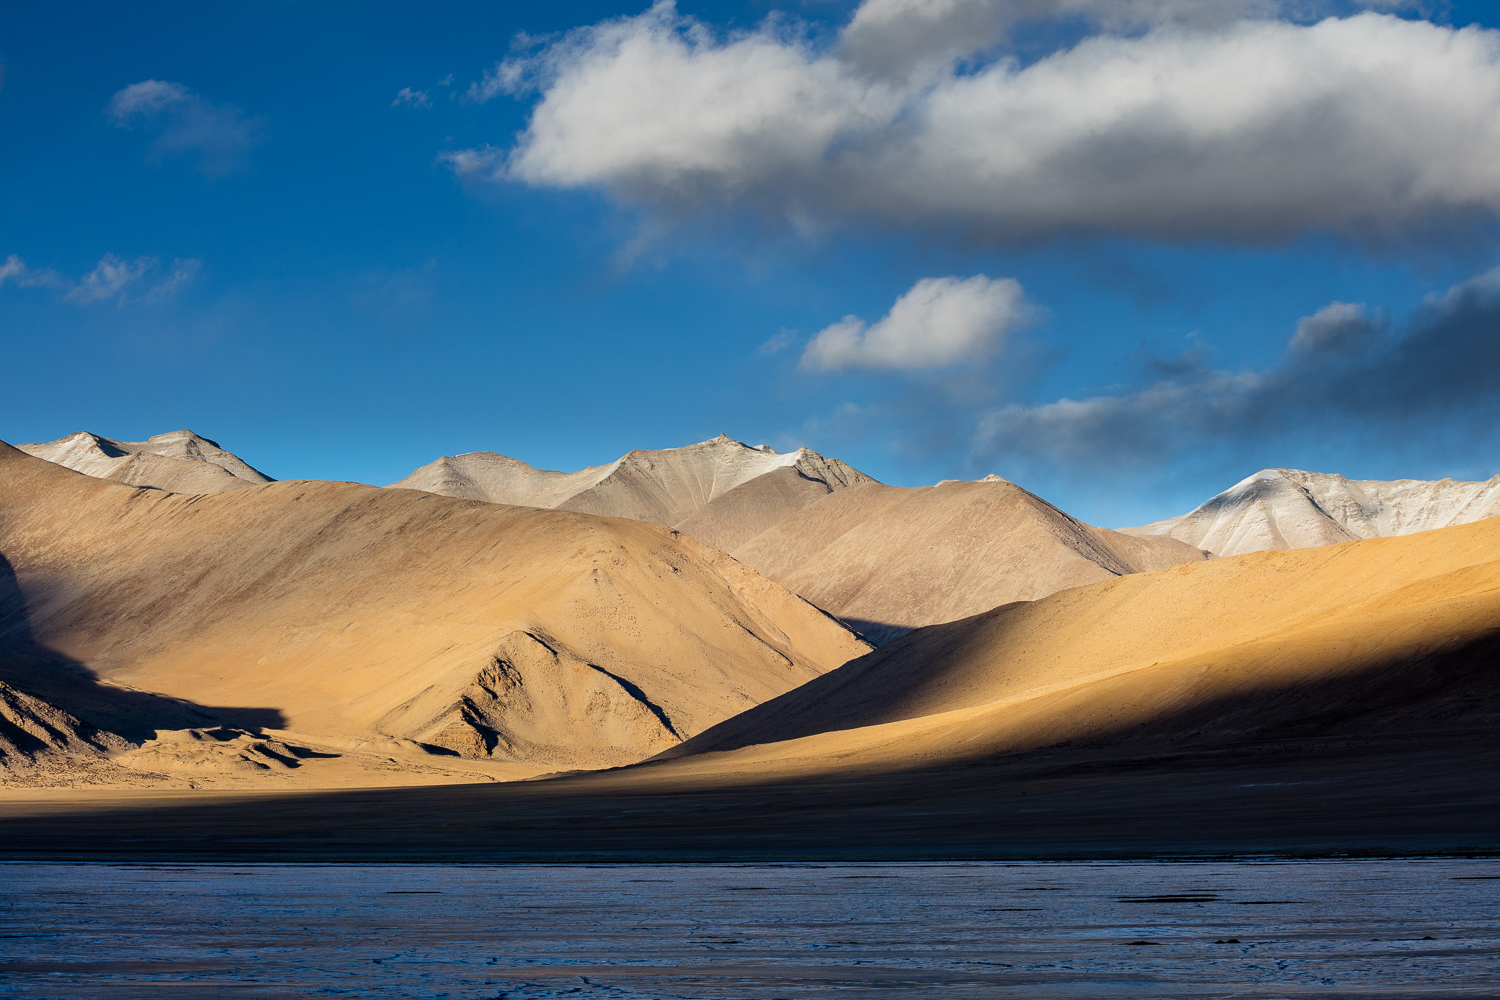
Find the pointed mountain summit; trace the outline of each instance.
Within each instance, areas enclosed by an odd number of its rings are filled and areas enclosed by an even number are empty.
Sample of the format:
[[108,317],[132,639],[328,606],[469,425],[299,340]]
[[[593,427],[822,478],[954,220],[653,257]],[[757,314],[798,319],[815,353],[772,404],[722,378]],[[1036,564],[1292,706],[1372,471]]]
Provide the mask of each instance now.
[[759,478],[780,474],[760,498],[759,491],[737,494],[729,504],[742,515],[770,503],[778,510],[794,509],[837,490],[874,480],[846,464],[805,449],[781,455],[767,446],[752,447],[722,434],[711,440],[675,449],[633,450],[612,463],[569,473],[536,469],[518,460],[492,452],[477,452],[441,458],[391,485],[472,500],[582,512],[677,526],[696,514],[700,541],[723,548],[707,537],[720,531],[723,520],[708,509]]
[[1356,481],[1339,475],[1280,468],[1261,470],[1185,514],[1148,525],[1120,530],[1137,537],[1171,537],[1226,557],[1259,551],[1303,548],[1360,539],[1400,535],[1477,521],[1500,513],[1500,475],[1485,482],[1401,480],[1393,481]]
[[153,436],[142,442],[121,441],[82,431],[51,442],[17,445],[21,451],[87,475],[131,485],[187,494],[213,494],[275,481],[212,441],[186,429]]

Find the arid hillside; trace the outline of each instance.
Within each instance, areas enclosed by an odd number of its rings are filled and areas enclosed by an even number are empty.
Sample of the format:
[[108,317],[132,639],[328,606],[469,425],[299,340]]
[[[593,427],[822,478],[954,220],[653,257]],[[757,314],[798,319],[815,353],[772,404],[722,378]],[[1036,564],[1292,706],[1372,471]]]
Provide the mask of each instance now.
[[19,858],[593,861],[640,862],[931,859],[1127,859],[1145,856],[1481,854],[1500,853],[1500,555],[1500,519],[1408,536],[1194,563],[1108,581],[915,632],[633,767],[535,781],[268,797],[216,792],[138,797],[105,790],[0,797],[0,853]]
[[493,776],[622,764],[645,757],[837,666],[868,648],[820,611],[725,556],[652,523],[472,502],[415,492],[327,482],[279,482],[202,497],[139,489],[85,476],[0,445],[0,666],[10,714],[59,712],[79,723],[78,741],[105,730],[140,746],[139,771],[171,774],[176,766],[212,777],[225,759],[250,778],[277,765],[304,773],[334,769],[340,755],[371,754],[402,770],[405,753],[417,767],[504,764]]
[[1138,538],[1084,524],[1014,484],[994,477],[976,482],[948,481],[932,487],[902,488],[869,483],[834,493],[785,517],[730,551],[736,558],[849,623],[872,642],[880,644],[920,626],[956,620],[1012,602],[1037,599],[1064,589],[1208,558],[1207,553],[1171,538]]
[[790,774],[804,768],[874,767],[896,769],[989,758],[1049,747],[1120,743],[1175,748],[1285,736],[1347,739],[1461,730],[1488,732],[1500,718],[1500,663],[1493,648],[1500,633],[1500,519],[1407,536],[1188,564],[1066,591],[1038,601],[1013,604],[951,624],[926,627],[663,753],[664,758],[696,757],[702,767]]

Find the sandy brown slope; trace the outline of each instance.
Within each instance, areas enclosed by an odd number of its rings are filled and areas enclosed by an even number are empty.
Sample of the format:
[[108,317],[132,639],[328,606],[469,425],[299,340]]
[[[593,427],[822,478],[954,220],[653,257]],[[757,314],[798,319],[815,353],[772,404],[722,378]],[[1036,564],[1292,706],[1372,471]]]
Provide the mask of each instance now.
[[[1411,536],[1189,564],[1058,593],[1041,601],[1011,605],[959,622],[926,628],[709,731],[664,756],[735,750],[736,754],[703,756],[707,768],[753,766],[775,769],[855,763],[892,767],[990,756],[1083,740],[1160,738],[1180,746],[1186,740],[1233,740],[1279,727],[1318,737],[1371,737],[1381,730],[1489,728],[1500,719],[1500,663],[1493,640],[1500,635],[1500,521],[1490,520]],[[1451,657],[1454,650],[1487,648],[1483,656]]]
[[868,483],[829,495],[787,517],[731,551],[736,558],[853,625],[876,644],[917,627],[966,617],[1012,601],[1036,599],[1066,588],[1207,558],[1204,552],[1172,539],[1140,539],[1083,524],[1016,485],[997,478],[975,482],[949,481],[933,487],[903,488]]
[[828,670],[866,649],[827,616],[726,557],[659,526],[584,515],[477,503],[344,483],[287,482],[198,497],[135,489],[76,474],[0,444],[0,554],[25,600],[25,619],[12,614],[0,630],[84,666],[112,691],[122,684],[142,694],[115,711],[148,715],[185,704],[201,714],[156,725],[150,717],[136,720],[143,728],[201,728],[219,722],[245,730],[270,729],[345,741],[400,737],[468,755],[527,763],[535,770],[623,763],[645,756]]
[[79,432],[52,442],[19,445],[19,450],[88,475],[136,486],[146,486],[178,493],[209,494],[266,483],[272,480],[217,444],[189,430],[182,430],[154,436],[142,442],[129,442],[106,438],[86,432]]
[[779,468],[740,485],[718,497],[675,525],[678,530],[711,547],[727,552],[731,552],[781,521],[836,491],[826,481],[795,468]]
[[15,857],[77,858],[546,861],[835,860],[1185,856],[1500,853],[1500,520],[1411,536],[1197,563],[1110,581],[922,630],[715,728],[659,760],[619,770],[508,784],[269,798],[75,795],[0,798],[0,852]]

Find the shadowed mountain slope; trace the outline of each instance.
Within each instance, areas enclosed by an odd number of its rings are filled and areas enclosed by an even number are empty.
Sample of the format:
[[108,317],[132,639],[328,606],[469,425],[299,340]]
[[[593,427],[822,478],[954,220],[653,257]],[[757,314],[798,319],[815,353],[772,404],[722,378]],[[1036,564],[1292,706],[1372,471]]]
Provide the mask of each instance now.
[[1257,738],[1268,734],[1349,738],[1450,729],[1490,732],[1500,713],[1500,519],[1415,535],[1190,564],[1070,590],[1035,602],[1012,604],[959,622],[925,628],[708,731],[662,756],[692,756],[709,770],[866,766],[901,768],[1097,741],[1176,746]]
[[[782,455],[766,447],[754,448],[722,435],[715,439],[681,448],[631,452],[611,464],[569,473],[537,470],[522,462],[487,451],[443,458],[390,485],[475,500],[558,509],[644,520],[673,527],[746,483],[779,470],[792,470],[805,479],[822,484],[824,493],[873,480],[845,464],[804,449]],[[813,491],[805,494],[809,501],[823,494]]]
[[1354,481],[1341,476],[1288,469],[1264,469],[1214,497],[1188,513],[1140,527],[1120,529],[1126,533],[1142,537],[1172,537],[1224,556],[1333,544],[1354,539],[1400,535],[1477,521],[1500,513],[1500,475],[1486,482],[1400,480],[1396,481]]
[[187,429],[154,436],[143,442],[124,442],[81,431],[53,442],[18,445],[21,451],[84,474],[130,485],[150,487],[176,493],[209,494],[267,483],[272,480],[217,444]]
[[730,551],[738,559],[846,621],[878,645],[916,627],[963,618],[1014,601],[1036,599],[1063,589],[1206,558],[1206,553],[1172,539],[1142,539],[1083,524],[1016,485],[996,478],[976,482],[948,481],[932,487],[904,488],[868,483],[831,494],[791,514]]
[[[346,483],[286,482],[197,497],[138,489],[83,476],[0,444],[0,547],[22,598],[9,603],[0,633],[82,666],[107,690],[149,692],[190,705],[260,705],[287,730],[349,741],[401,738],[471,757],[519,763],[536,770],[626,763],[643,757],[830,669],[868,649],[823,613],[729,558],[655,524],[473,502]],[[52,667],[43,664],[29,678],[44,683]],[[211,725],[214,709],[192,726]],[[25,675],[6,681],[25,689]]]

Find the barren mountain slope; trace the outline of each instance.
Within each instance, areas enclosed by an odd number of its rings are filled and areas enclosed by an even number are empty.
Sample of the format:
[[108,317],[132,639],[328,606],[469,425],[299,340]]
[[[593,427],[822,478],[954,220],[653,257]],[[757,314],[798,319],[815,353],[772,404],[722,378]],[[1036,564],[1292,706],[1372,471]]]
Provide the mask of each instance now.
[[19,783],[36,784],[56,782],[59,778],[71,782],[114,771],[108,760],[109,753],[131,749],[131,743],[115,734],[98,730],[46,701],[23,693],[0,680],[0,773]]
[[1500,518],[1411,536],[1189,564],[1083,587],[956,622],[924,628],[636,767],[525,782],[298,796],[109,797],[109,793],[0,798],[0,851],[12,857],[353,861],[412,860],[495,862],[856,860],[1219,857],[1234,854],[1493,854],[1497,847],[1500,699]]
[[1351,539],[1385,537],[1473,522],[1500,513],[1500,475],[1486,482],[1400,480],[1396,481],[1353,481],[1341,476],[1288,469],[1264,469],[1185,514],[1124,532],[1143,537],[1172,537],[1226,556],[1262,551],[1333,544]]
[[178,493],[210,494],[273,481],[217,444],[187,429],[154,436],[143,442],[128,442],[105,438],[86,432],[79,432],[53,442],[19,445],[19,450],[88,475],[136,486],[147,486]]
[[933,487],[901,488],[869,483],[831,494],[787,517],[731,551],[736,558],[844,620],[878,644],[919,626],[960,619],[1017,600],[1031,600],[1071,587],[1206,558],[1206,553],[1171,539],[1140,539],[1085,525],[1010,482],[996,479],[974,482],[948,481]]
[[[23,595],[0,626],[0,638],[30,655],[64,658],[96,674],[116,728],[187,730],[224,725],[251,733],[264,729],[341,742],[415,740],[469,756],[522,763],[535,770],[617,764],[641,758],[830,669],[868,648],[816,609],[719,553],[655,525],[339,483],[285,482],[209,496],[187,496],[137,489],[82,476],[0,444],[0,581]],[[30,694],[75,667],[60,662],[2,679]],[[54,698],[51,703],[84,719],[84,709]]]
[[614,465],[594,467],[571,473],[535,469],[523,462],[492,452],[474,452],[453,456],[446,456],[420,468],[387,488],[409,488],[451,497],[494,503],[553,508],[575,494],[595,485]]
[[1130,739],[1173,746],[1270,736],[1329,738],[1472,729],[1489,732],[1500,718],[1500,671],[1493,653],[1500,632],[1500,519],[1410,536],[1188,564],[1058,593],[1040,601],[1010,605],[960,622],[925,628],[704,733],[664,757],[734,750],[734,755],[702,757],[704,769],[779,769],[854,765],[902,768],[1086,741]]
[[872,480],[843,463],[804,449],[783,455],[766,448],[753,448],[723,435],[715,439],[681,448],[631,452],[613,463],[572,473],[538,470],[516,460],[487,451],[443,458],[391,485],[495,503],[518,504],[645,520],[672,526],[743,484],[780,469],[792,469],[832,490]]
[[714,548],[729,553],[787,517],[835,491],[825,480],[813,477],[793,467],[782,467],[754,478],[721,495],[675,525],[677,529]]

